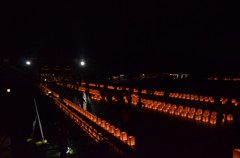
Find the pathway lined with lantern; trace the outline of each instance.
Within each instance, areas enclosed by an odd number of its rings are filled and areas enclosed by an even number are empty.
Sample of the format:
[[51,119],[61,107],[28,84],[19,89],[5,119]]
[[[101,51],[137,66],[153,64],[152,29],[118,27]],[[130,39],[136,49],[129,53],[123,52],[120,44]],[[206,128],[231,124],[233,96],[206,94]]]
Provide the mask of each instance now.
[[[157,100],[140,98],[138,94],[138,89],[133,89],[133,93],[131,95],[132,98],[131,103],[135,107],[141,99],[142,107],[143,108],[160,112],[169,114],[169,115],[177,117],[180,116],[180,118],[186,118],[194,120],[197,122],[201,122],[205,124],[216,125],[217,121],[217,112],[209,109],[204,110],[200,108],[197,109],[194,107],[179,105],[165,101],[161,101]],[[207,103],[214,103],[214,99],[210,96],[211,97],[204,96],[206,97],[190,94],[173,93],[169,92],[169,98],[177,98],[189,100],[193,100],[202,102],[204,101]],[[107,101],[106,97],[103,98],[99,91],[95,89],[89,88],[89,92],[92,96],[92,100],[99,101],[103,100]],[[232,121],[233,119],[233,114],[229,113],[230,114],[223,114],[223,119],[218,121],[222,122],[222,124],[226,122],[227,121]],[[86,92],[86,87],[78,86],[79,87],[74,87],[74,85],[68,84],[67,83],[66,87],[74,89],[78,91]],[[164,96],[166,92],[160,91],[154,91],[153,95],[162,97]],[[89,86],[93,87],[97,87],[104,88],[104,85],[101,85],[97,86],[97,84],[89,83]],[[129,88],[117,87],[116,86],[116,90],[122,91],[124,88],[126,91],[130,91]],[[237,106],[239,102],[235,99],[232,99],[232,103],[236,106]],[[123,99],[127,105],[128,101],[127,96],[123,96]],[[221,99],[221,104],[225,104],[227,100],[222,98]],[[149,95],[146,90],[142,90],[141,93],[147,95]],[[113,86],[107,86],[108,89],[113,90],[115,89]],[[116,96],[115,98],[113,95],[112,100],[113,102],[117,102]],[[84,81],[83,85],[87,84]],[[63,86],[63,85],[58,83],[58,85]]]
[[[41,84],[40,83],[39,88],[53,99],[55,104],[63,111],[67,115],[92,138],[97,142],[103,141],[114,147],[115,148],[113,149],[122,154],[127,151],[131,151],[135,146],[135,138],[132,136],[128,136],[126,132],[121,132],[119,128],[115,128],[115,126],[111,125],[104,120],[95,116],[89,112],[78,106],[72,102],[64,98],[62,102],[58,100],[59,96],[59,95],[51,90],[45,86]],[[49,95],[51,92],[53,96]]]
[[[220,157],[224,155],[227,156],[232,155],[232,152],[238,142],[237,131],[232,121],[226,121],[220,133],[217,128],[209,122],[197,121],[194,119],[188,118],[188,115],[184,117],[169,113],[170,107],[167,112],[155,110],[153,105],[152,108],[145,108],[145,104],[142,112],[139,112],[136,105],[137,99],[132,102],[130,107],[129,104],[119,104],[116,96],[111,97],[112,103],[106,100],[110,99],[101,94],[100,84],[99,89],[95,88],[88,88],[92,98],[92,113],[97,116],[107,120],[117,127],[122,127],[120,128],[135,136],[137,141],[136,146],[137,151],[146,157],[147,156],[156,156],[156,155],[164,157],[175,157],[180,155],[182,157],[216,157]],[[54,86],[50,89],[56,89],[60,88],[62,91],[67,91],[73,93],[80,91],[85,91],[87,87],[70,85],[63,86]],[[115,116],[119,113],[125,114],[128,113],[132,116],[128,119],[130,122],[125,122],[121,116]],[[169,103],[173,106],[173,102],[167,102],[168,98],[161,102],[167,103],[164,107]],[[117,121],[123,121],[122,125],[117,125]],[[155,98],[149,98],[145,100],[152,100],[154,104]],[[203,110],[201,115],[209,115]],[[130,92],[129,94],[137,96],[138,94]],[[209,110],[210,114],[209,119],[211,118],[212,111]],[[181,109],[180,103],[175,111],[179,108]],[[143,95],[140,97],[148,97],[147,95]],[[194,113],[198,113],[198,107]],[[108,89],[113,92],[114,88]],[[207,153],[198,152],[203,150]],[[206,109],[210,106],[204,105]],[[230,131],[231,134],[227,134],[228,132],[223,131]],[[187,146],[189,143],[194,145]],[[187,108],[183,105],[183,109]],[[191,112],[191,107],[188,105]],[[160,98],[163,96],[156,96]],[[174,149],[174,152],[170,151]]]

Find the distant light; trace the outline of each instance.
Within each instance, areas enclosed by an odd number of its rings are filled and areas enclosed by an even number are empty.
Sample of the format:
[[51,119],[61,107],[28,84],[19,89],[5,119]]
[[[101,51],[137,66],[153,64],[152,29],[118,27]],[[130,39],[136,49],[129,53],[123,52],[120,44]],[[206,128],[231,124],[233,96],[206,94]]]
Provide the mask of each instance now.
[[146,74],[141,74],[144,76]]
[[7,91],[9,94],[11,90],[9,89],[7,89]]
[[31,65],[31,62],[30,61],[26,61],[26,65]]
[[44,79],[44,81],[47,81],[47,79]]
[[48,93],[51,94],[50,90]]
[[119,75],[122,76],[124,76],[124,74]]
[[82,61],[80,62],[81,66],[84,66],[86,64],[84,63],[86,62]]

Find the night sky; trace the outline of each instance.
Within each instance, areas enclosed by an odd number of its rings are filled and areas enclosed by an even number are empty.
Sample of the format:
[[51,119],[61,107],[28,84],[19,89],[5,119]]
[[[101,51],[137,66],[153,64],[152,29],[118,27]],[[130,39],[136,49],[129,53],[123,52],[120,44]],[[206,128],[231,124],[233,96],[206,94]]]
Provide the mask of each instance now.
[[227,4],[223,1],[185,1],[166,1],[166,0],[155,2],[151,1],[129,1],[113,0],[111,1],[81,2],[77,4],[61,3],[44,5],[38,4],[23,3],[7,4],[1,5],[1,43],[0,47],[1,55],[1,60],[8,57],[9,63],[16,64],[20,64],[27,58],[31,58],[40,65],[69,65],[74,67],[78,66],[77,61],[83,57],[87,62],[86,69],[93,73],[137,73],[160,72],[185,72],[190,73],[194,72],[198,73],[211,72],[229,72],[238,73],[239,61],[238,55],[240,39],[238,5],[232,4]]

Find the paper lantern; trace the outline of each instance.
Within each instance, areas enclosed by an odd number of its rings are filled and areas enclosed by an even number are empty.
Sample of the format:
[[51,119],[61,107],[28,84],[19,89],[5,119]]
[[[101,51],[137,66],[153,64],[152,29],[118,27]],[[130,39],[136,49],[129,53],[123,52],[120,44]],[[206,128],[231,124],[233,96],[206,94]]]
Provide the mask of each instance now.
[[195,116],[195,120],[197,121],[201,121],[202,117],[201,115],[197,114]]
[[238,106],[239,102],[237,101],[233,104],[236,106]]
[[214,111],[211,113],[211,117],[216,118],[217,118],[217,113],[218,112]]
[[236,99],[232,99],[231,102],[231,103],[235,103],[236,101]]
[[212,118],[211,116],[210,120],[210,124],[211,124],[215,125],[217,121],[217,119],[216,118]]
[[180,110],[178,109],[176,110],[175,111],[175,115],[178,116],[181,114]]
[[184,109],[182,105],[179,105],[178,109]]
[[171,108],[175,110],[176,108],[177,110],[177,105],[175,104],[173,104]]
[[127,133],[125,132],[121,132],[120,135],[120,140],[125,141],[127,141],[128,137],[127,138]]
[[114,134],[115,130],[115,126],[111,125],[109,128],[109,133]]
[[190,112],[189,112],[187,116],[189,119],[193,119],[194,117],[194,113]]
[[174,114],[175,109],[170,109],[169,112],[169,114]]
[[182,117],[187,117],[187,112],[186,111],[182,111],[181,116]]
[[154,105],[156,106],[152,106],[154,107],[151,109],[156,110],[157,110],[158,106]]
[[240,149],[234,149],[233,152],[233,158],[240,158]]
[[210,111],[208,110],[204,110],[204,111],[203,115],[208,116],[210,115]]
[[162,111],[164,107],[165,106],[159,106],[158,109],[158,111]]
[[188,112],[190,111],[190,107],[188,106],[187,105],[184,109]]
[[120,137],[120,133],[121,133],[119,128],[116,128],[114,132],[114,136],[116,137]]
[[101,125],[102,121],[101,123],[101,118],[97,118],[97,122],[95,122],[99,125]]
[[168,112],[169,108],[170,107],[164,107],[162,111],[166,113]]
[[106,122],[105,120],[102,120],[101,125],[102,128],[105,128]]
[[193,107],[189,110],[193,113],[197,112],[195,111],[197,110]]
[[203,116],[202,118],[202,122],[207,123],[209,122],[209,117],[207,116]]
[[227,117],[227,121],[232,121],[233,119],[233,115],[232,114],[228,114]]
[[197,109],[196,114],[202,115],[202,111],[203,113],[202,109]]
[[110,127],[110,124],[109,123],[105,123],[105,130],[109,131]]
[[135,137],[133,136],[128,136],[128,140],[127,141],[129,146],[134,146],[135,144]]

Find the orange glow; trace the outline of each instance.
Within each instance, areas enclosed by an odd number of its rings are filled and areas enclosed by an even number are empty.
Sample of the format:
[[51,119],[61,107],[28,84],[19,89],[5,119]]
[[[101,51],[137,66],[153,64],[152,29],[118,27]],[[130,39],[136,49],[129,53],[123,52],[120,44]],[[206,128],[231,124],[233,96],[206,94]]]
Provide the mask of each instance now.
[[127,138],[127,133],[125,132],[121,132],[120,136],[120,140],[125,141],[127,141],[128,137]]
[[121,133],[120,129],[116,128],[114,132],[114,136],[116,137],[120,137],[120,133]]
[[135,137],[133,136],[128,136],[128,141],[127,139],[128,143],[129,146],[134,146],[135,144]]

